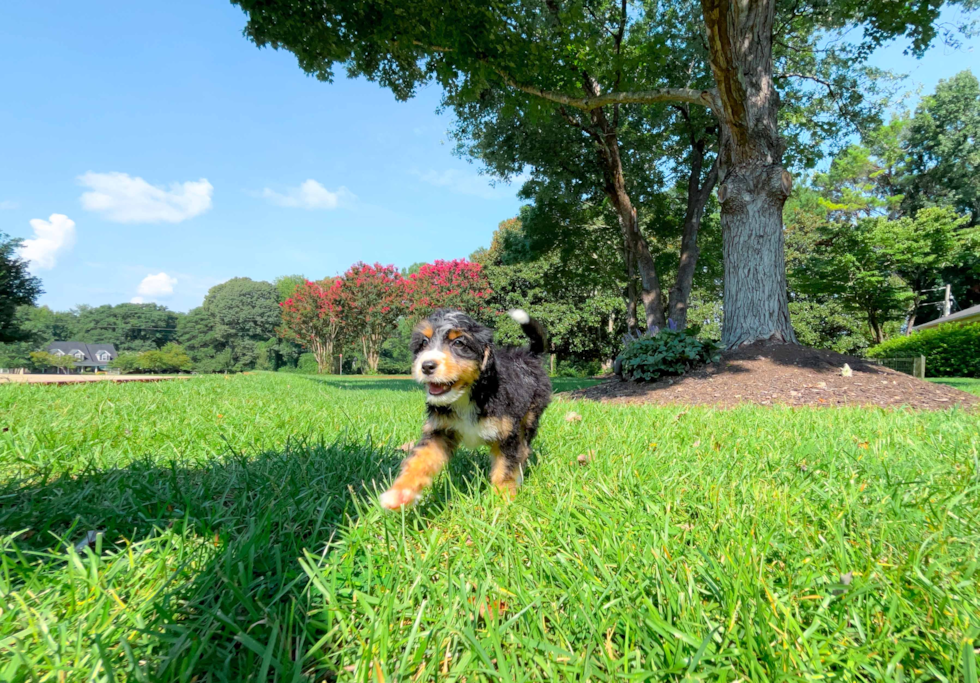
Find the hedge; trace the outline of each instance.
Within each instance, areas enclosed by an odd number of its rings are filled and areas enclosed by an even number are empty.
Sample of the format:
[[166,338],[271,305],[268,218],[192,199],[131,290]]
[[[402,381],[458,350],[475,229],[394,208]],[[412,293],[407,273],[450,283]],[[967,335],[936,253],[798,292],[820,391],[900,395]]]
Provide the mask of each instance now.
[[955,324],[949,323],[916,332],[909,336],[895,337],[867,350],[867,356],[873,358],[907,358],[921,355],[926,357],[926,376],[937,377],[980,377],[980,323]]

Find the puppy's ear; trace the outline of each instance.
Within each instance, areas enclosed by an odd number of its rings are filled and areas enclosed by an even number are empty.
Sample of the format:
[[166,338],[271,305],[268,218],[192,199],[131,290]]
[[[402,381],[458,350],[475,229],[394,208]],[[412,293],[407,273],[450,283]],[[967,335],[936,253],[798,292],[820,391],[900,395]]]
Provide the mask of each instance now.
[[493,341],[494,331],[484,326],[480,326],[473,335],[475,340],[479,343],[483,350],[483,356],[481,364],[481,371],[486,370],[493,359]]

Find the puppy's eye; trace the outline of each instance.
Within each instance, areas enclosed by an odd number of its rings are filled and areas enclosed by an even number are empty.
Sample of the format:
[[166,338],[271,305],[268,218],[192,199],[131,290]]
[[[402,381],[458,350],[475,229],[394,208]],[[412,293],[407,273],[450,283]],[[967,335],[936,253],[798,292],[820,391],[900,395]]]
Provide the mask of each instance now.
[[457,338],[459,339],[454,340],[453,345],[455,347],[461,348],[465,346],[464,342],[461,338]]
[[421,346],[424,347],[428,345],[429,341],[429,339],[428,338],[423,336],[422,340],[421,341]]

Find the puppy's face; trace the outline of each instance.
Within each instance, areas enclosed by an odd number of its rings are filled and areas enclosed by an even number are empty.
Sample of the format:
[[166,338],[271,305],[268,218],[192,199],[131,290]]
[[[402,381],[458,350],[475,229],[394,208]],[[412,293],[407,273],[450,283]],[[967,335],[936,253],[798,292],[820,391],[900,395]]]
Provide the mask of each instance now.
[[486,366],[491,354],[492,331],[478,323],[468,316],[457,311],[437,311],[417,326],[412,335],[411,348],[414,357],[413,368],[413,378],[427,387],[427,403],[434,405],[451,405],[464,396]]

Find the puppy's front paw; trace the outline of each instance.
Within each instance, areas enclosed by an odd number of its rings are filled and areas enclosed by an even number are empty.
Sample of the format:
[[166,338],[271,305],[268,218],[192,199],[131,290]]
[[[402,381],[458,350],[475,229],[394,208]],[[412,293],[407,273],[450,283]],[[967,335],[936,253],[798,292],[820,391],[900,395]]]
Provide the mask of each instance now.
[[379,499],[380,504],[385,508],[391,510],[395,510],[416,500],[418,494],[410,489],[406,489],[392,488],[381,495]]

